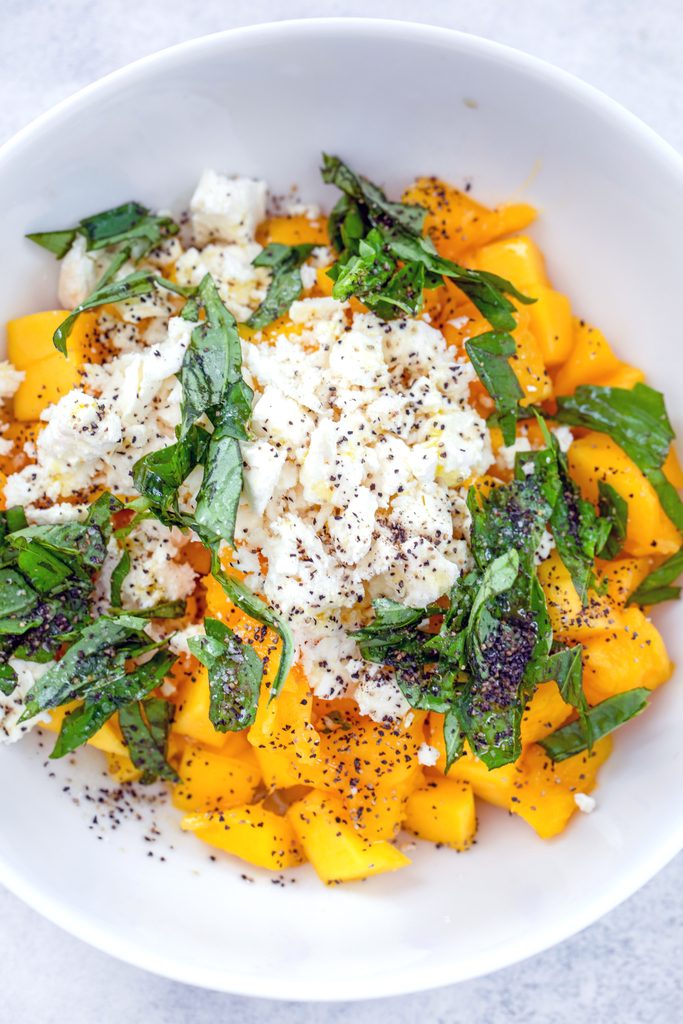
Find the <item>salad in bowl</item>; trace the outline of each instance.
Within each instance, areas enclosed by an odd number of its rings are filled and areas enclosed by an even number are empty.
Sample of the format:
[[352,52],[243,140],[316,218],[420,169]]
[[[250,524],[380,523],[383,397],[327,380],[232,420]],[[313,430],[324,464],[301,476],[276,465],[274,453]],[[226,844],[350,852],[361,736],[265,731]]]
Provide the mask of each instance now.
[[293,194],[276,197],[263,181],[204,170],[185,213],[153,212],[134,201],[85,217],[74,226],[32,225],[31,239],[58,260],[60,308],[8,321],[8,360],[0,365],[4,423],[1,436],[0,735],[12,743],[34,728],[55,734],[52,759],[70,755],[85,743],[103,752],[109,773],[121,784],[166,783],[182,829],[231,856],[278,873],[309,860],[324,883],[348,882],[409,866],[413,837],[465,851],[475,841],[479,801],[521,817],[543,840],[554,837],[596,804],[593,792],[619,726],[641,713],[673,667],[649,610],[679,594],[682,475],[662,394],[647,385],[641,370],[621,360],[599,328],[573,316],[570,298],[552,287],[539,246],[525,233],[537,213],[526,203],[490,208],[440,178],[420,178],[395,199],[337,156],[323,155],[322,174],[331,191],[329,215]]

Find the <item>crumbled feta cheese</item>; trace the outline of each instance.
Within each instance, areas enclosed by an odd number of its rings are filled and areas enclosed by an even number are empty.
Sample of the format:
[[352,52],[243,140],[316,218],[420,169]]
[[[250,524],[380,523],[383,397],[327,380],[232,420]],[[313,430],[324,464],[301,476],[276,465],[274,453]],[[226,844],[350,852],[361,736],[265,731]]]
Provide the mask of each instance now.
[[82,503],[56,502],[46,508],[36,508],[29,506],[25,510],[29,525],[59,525],[69,522],[80,521],[86,516],[90,505]]
[[94,289],[101,274],[101,266],[95,253],[86,252],[86,239],[83,235],[78,234],[69,250],[61,261],[58,288],[58,295],[61,306],[66,309],[72,309],[81,303]]
[[242,244],[208,244],[201,251],[190,247],[176,262],[176,275],[178,283],[187,286],[197,286],[207,273],[211,274],[226,305],[236,318],[241,321],[248,319],[265,297],[269,276],[268,269],[253,267],[253,260],[261,251],[261,247],[252,241]]
[[25,376],[25,372],[17,370],[14,367],[8,360],[0,360],[0,400],[7,400],[14,396]]
[[596,800],[588,794],[578,792],[574,794],[574,800],[579,810],[584,813],[592,813],[596,806]]
[[13,743],[20,739],[34,727],[42,722],[49,721],[49,716],[45,713],[37,715],[25,722],[19,724],[19,720],[24,712],[27,695],[36,681],[42,677],[56,663],[52,661],[41,663],[10,657],[8,663],[17,675],[17,682],[14,691],[8,696],[0,693],[0,742]]
[[301,268],[301,279],[303,288],[308,291],[314,287],[317,281],[317,272],[315,267],[305,263]]
[[439,750],[435,747],[431,746],[426,743],[422,743],[418,749],[417,757],[420,764],[426,767],[432,767],[437,764],[439,757]]
[[496,462],[499,468],[510,471],[514,469],[516,457],[517,453],[526,453],[532,451],[532,446],[528,437],[522,435],[516,438],[513,444],[500,447],[496,455]]
[[574,439],[571,428],[565,425],[562,425],[551,428],[551,432],[556,438],[562,452],[567,453],[572,444]]
[[[349,306],[326,297],[296,301],[289,313],[297,328],[260,343],[259,338],[243,343],[244,359],[255,394],[252,427],[257,440],[245,446],[246,491],[239,507],[235,534],[238,552],[246,548],[265,562],[250,569],[268,599],[291,623],[308,680],[319,695],[353,694],[361,707],[378,719],[403,716],[407,707],[401,693],[379,668],[362,660],[354,639],[348,636],[350,619],[367,622],[371,599],[384,596],[419,608],[442,596],[471,561],[468,548],[469,512],[455,485],[487,469],[492,461],[488,429],[469,401],[470,366],[459,361],[438,330],[414,321],[383,322],[371,314],[352,314]],[[269,479],[268,460],[272,462],[273,480]]]
[[119,416],[105,403],[79,389],[74,389],[63,397],[56,405],[50,406],[40,416],[48,425],[38,436],[36,443],[37,463],[9,476],[4,489],[8,505],[27,505],[45,497],[55,501],[93,485],[99,468],[115,449],[122,439],[122,428]]
[[131,610],[148,609],[161,602],[184,600],[194,591],[196,580],[196,574],[191,566],[178,560],[181,551],[189,538],[175,528],[171,529],[154,520],[143,520],[135,526],[122,543],[131,557],[131,568],[122,585],[121,592],[123,607]]
[[[469,400],[473,366],[459,357],[428,319],[383,321],[370,313],[354,313],[350,305],[324,296],[292,303],[288,328],[241,341],[245,378],[254,391],[250,440],[241,443],[244,483],[235,530],[234,563],[291,624],[307,679],[320,697],[354,695],[362,712],[379,721],[403,719],[410,710],[390,671],[363,660],[351,632],[367,622],[374,598],[387,597],[420,608],[442,596],[471,564],[469,544],[470,519],[461,485],[490,468],[492,457],[488,427]],[[116,317],[101,311],[97,327],[115,355],[103,364],[84,366],[80,387],[43,413],[47,424],[35,444],[35,463],[8,478],[7,502],[27,505],[30,522],[63,522],[83,516],[83,507],[58,500],[101,486],[123,495],[132,494],[132,467],[139,458],[171,443],[180,418],[181,387],[177,377],[195,324],[172,315],[181,301],[169,293],[158,292],[119,304]],[[265,213],[265,183],[206,172],[190,202],[194,246],[184,251],[176,237],[147,257],[149,267],[174,268],[177,283],[194,286],[210,272],[228,308],[243,321],[264,299],[271,272],[252,265],[261,248],[255,241],[255,228]],[[182,599],[193,591],[197,575],[183,559],[182,548],[189,538],[154,521],[142,521],[121,541],[111,540],[96,594],[103,607],[108,602],[111,574],[125,546],[132,564],[122,586],[122,603],[128,609],[147,609],[159,602]],[[62,264],[62,299],[70,308],[82,300],[101,274],[101,255],[88,253],[80,237]],[[316,270],[334,260],[329,249],[317,246],[301,273],[306,290],[316,283]],[[180,510],[191,509],[204,473],[198,466],[179,491]],[[173,648],[185,654],[193,627],[174,636]],[[422,763],[429,764],[433,749],[423,743]],[[55,503],[48,510],[33,507],[46,498]]]
[[201,246],[214,241],[242,243],[252,241],[257,226],[264,219],[266,210],[267,188],[265,182],[244,177],[229,178],[212,170],[205,170],[190,201],[192,227],[195,240]]
[[367,486],[360,486],[345,508],[328,520],[328,530],[336,549],[339,560],[346,565],[352,565],[361,561],[371,547],[375,525],[375,516],[377,509],[377,500]]
[[194,324],[174,316],[168,322],[167,334],[163,343],[123,354],[101,365],[85,365],[82,376],[82,389],[75,389],[44,411],[41,418],[48,424],[36,440],[36,463],[9,477],[4,490],[8,503],[27,505],[46,497],[54,501],[100,484],[121,495],[134,494],[132,471],[135,462],[144,455],[172,442],[175,427],[180,421],[181,387],[176,379]]
[[548,558],[556,546],[554,537],[551,532],[546,529],[542,535],[537,548],[534,554],[534,562],[538,566]]
[[241,442],[241,450],[243,461],[243,475],[245,494],[253,510],[259,515],[263,514],[277,484],[285,462],[284,454],[265,440],[260,440]]
[[404,718],[410,711],[410,706],[401,692],[393,676],[387,672],[383,672],[381,666],[371,665],[365,672],[354,692],[354,697],[362,715],[366,715],[377,721],[393,721]]
[[172,634],[169,639],[169,646],[172,652],[178,655],[188,655],[190,652],[188,645],[188,640],[192,638],[205,635],[204,623],[197,624],[192,624],[181,630],[179,630]]

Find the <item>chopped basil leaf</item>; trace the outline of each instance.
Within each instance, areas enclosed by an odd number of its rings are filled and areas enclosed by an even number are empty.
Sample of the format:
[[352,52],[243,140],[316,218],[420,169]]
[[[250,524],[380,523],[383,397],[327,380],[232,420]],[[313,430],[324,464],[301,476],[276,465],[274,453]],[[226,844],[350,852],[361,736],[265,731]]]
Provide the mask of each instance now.
[[37,680],[27,696],[25,709],[20,721],[26,721],[41,712],[55,708],[72,700],[86,697],[95,688],[102,688],[123,674],[126,659],[140,655],[155,646],[144,632],[145,619],[130,615],[115,617],[103,616],[82,630],[79,637],[59,661]]
[[148,454],[137,461],[133,468],[133,484],[141,495],[148,499],[158,517],[169,510],[178,511],[178,490],[196,466],[203,463],[211,436],[204,429],[194,425],[188,431],[183,440]]
[[0,573],[0,633],[19,632],[17,628],[17,617],[30,612],[40,600],[38,593],[29,585],[24,577],[12,569],[2,569]]
[[635,604],[647,606],[670,600],[676,600],[680,597],[681,587],[672,585],[683,572],[683,547],[655,569],[644,579],[626,601],[627,605]]
[[27,238],[52,253],[56,258],[61,260],[70,249],[74,242],[77,234],[76,229],[70,229],[46,232],[37,232],[26,234]]
[[197,498],[194,516],[194,529],[207,546],[216,550],[223,539],[232,545],[234,541],[234,529],[243,482],[243,463],[239,442],[226,434],[219,427],[211,436],[207,449],[203,479]]
[[188,648],[208,670],[210,694],[210,705],[209,718],[218,732],[239,731],[251,725],[255,719],[264,667],[262,661],[250,645],[241,641],[228,627],[216,619],[206,618],[204,623],[206,635],[188,639]]
[[179,376],[183,390],[181,408],[182,419],[179,437],[182,440],[197,420],[205,414],[213,419],[227,397],[233,385],[241,381],[241,344],[235,320],[222,301],[211,275],[205,275],[197,290],[197,300],[205,310],[206,319],[198,323],[192,332],[191,341],[185,354]]
[[271,688],[270,700],[274,699],[279,693],[293,664],[295,648],[293,635],[287,621],[238,580],[230,577],[222,571],[217,559],[213,557],[212,574],[220,584],[228,597],[238,608],[253,619],[275,631],[280,637],[282,644],[278,669]]
[[588,588],[594,584],[594,563],[596,555],[602,550],[612,531],[612,522],[608,519],[599,517],[591,503],[583,499],[577,485],[570,475],[566,455],[562,452],[556,437],[552,435],[541,418],[537,417],[547,445],[545,449],[520,455],[516,465],[516,477],[525,479],[525,468],[532,464],[534,468],[534,479],[540,482],[544,494],[552,509],[549,522],[560,558],[570,574],[575,588],[581,600],[585,605]]
[[254,329],[261,329],[288,311],[292,303],[300,298],[303,287],[300,269],[312,252],[314,244],[285,245],[280,243],[271,243],[262,250],[252,263],[256,267],[265,267],[273,271],[264,301],[247,321],[247,325]]
[[508,359],[516,352],[515,342],[510,334],[492,331],[478,336],[465,344],[466,351],[479,378],[486,388],[494,402],[496,410],[496,419],[503,435],[503,440],[506,445],[514,444],[516,432],[517,411],[520,399],[525,395]]
[[20,552],[20,557],[25,554],[23,570],[31,576],[30,563],[35,559],[36,563],[44,556],[46,550],[64,562],[68,570],[84,579],[89,578],[102,567],[107,552],[102,533],[99,527],[86,523],[71,522],[63,524],[31,526],[13,532],[8,538],[10,544]]
[[[389,201],[381,189],[364,177],[357,175],[337,157],[323,154],[322,178],[325,182],[334,185],[345,194],[335,207],[329,219],[330,237],[340,256],[339,263],[329,275],[342,283],[336,294],[356,294],[382,317],[388,319],[402,312],[418,312],[423,299],[413,292],[420,282],[426,288],[436,287],[444,276],[452,279],[496,330],[509,331],[515,327],[514,308],[506,294],[526,303],[535,301],[520,293],[510,282],[491,273],[464,268],[438,254],[430,238],[421,234],[427,210],[419,206]],[[395,273],[398,259],[404,264],[399,276]],[[359,291],[351,291],[354,281],[358,283]]]
[[53,337],[55,347],[66,356],[68,338],[80,314],[86,311],[109,304],[128,300],[152,293],[158,286],[181,295],[188,295],[190,290],[174,283],[150,271],[140,269],[118,280],[112,281],[106,275],[92,293],[69,314],[56,330]]
[[444,720],[443,730],[445,747],[445,773],[448,773],[453,763],[463,754],[465,737],[461,727],[459,717],[455,709],[449,708],[446,712]]
[[131,559],[128,550],[123,550],[119,561],[112,572],[110,582],[110,604],[114,607],[122,607],[122,584],[129,573],[131,568]]
[[166,760],[166,753],[168,734],[173,714],[173,705],[160,698],[149,697],[140,702],[128,704],[119,711],[119,722],[123,736],[131,761],[142,772],[140,783],[149,784],[160,778],[174,783],[180,780],[178,775]]
[[175,657],[164,652],[157,652],[151,659],[133,670],[112,679],[108,679],[90,689],[83,703],[65,715],[56,744],[50,756],[54,759],[62,757],[88,741],[116,712],[132,702],[140,700],[161,684],[175,661]]
[[170,217],[152,215],[147,208],[133,201],[82,219],[74,229],[29,233],[27,238],[51,252],[59,259],[63,258],[72,246],[78,234],[86,236],[86,248],[90,251],[127,243],[126,259],[131,256],[138,261],[165,238],[177,234],[179,227]]
[[[642,712],[646,707],[651,691],[645,688],[638,688],[614,695],[588,710],[587,715],[593,742],[599,740]],[[587,749],[589,745],[582,722],[576,721],[564,726],[549,736],[539,741],[546,752],[554,761],[561,761],[580,753]]]
[[18,680],[16,672],[9,664],[0,662],[0,693],[6,696],[10,696],[13,692],[16,686]]
[[678,529],[683,531],[683,504],[676,490],[666,478],[661,468],[666,460],[674,433],[667,414],[662,394],[642,383],[638,383],[631,389],[626,389],[594,385],[580,385],[573,395],[558,397],[554,418],[561,422],[607,434],[635,463],[656,491],[664,511]]
[[621,553],[626,536],[628,520],[628,503],[615,489],[612,485],[600,479],[598,483],[599,501],[599,511],[601,519],[609,524],[609,530],[601,547],[596,547],[596,554],[605,559],[613,560]]
[[110,492],[103,492],[89,507],[85,520],[86,525],[95,526],[100,530],[105,544],[109,539],[112,532],[112,515],[125,508],[124,504]]

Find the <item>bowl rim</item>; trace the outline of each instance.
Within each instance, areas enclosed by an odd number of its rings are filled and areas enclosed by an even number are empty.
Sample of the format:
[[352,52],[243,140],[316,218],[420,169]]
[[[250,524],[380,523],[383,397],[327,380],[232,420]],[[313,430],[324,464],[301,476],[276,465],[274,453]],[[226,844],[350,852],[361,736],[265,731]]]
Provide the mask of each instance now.
[[[63,903],[57,894],[47,894],[0,858],[0,883],[38,913],[73,936],[122,961],[175,981],[235,995],[310,1002],[351,1001],[410,994],[480,977],[512,965],[540,953],[582,931],[635,893],[683,849],[683,819],[672,824],[670,835],[620,875],[619,881],[600,897],[546,927],[541,935],[518,942],[507,941],[486,951],[475,965],[470,960],[464,970],[449,961],[417,964],[404,978],[384,974],[355,981],[351,992],[346,978],[343,989],[331,991],[327,981],[323,987],[313,978],[304,992],[298,983],[282,979],[272,984],[260,977],[257,987],[252,978],[178,961],[169,962],[167,958],[141,947],[131,950],[121,938]],[[188,53],[239,47],[243,41],[295,34],[306,37],[343,31],[352,34],[436,42],[492,59],[552,85],[618,124],[679,180],[683,193],[683,156],[640,118],[604,92],[554,64],[503,43],[451,28],[404,20],[356,17],[318,17],[278,20],[227,29],[184,40],[137,59],[89,83],[33,118],[0,146],[0,163],[20,156],[24,145],[62,115],[76,112],[117,88],[120,82],[143,80],[149,70],[187,58]]]

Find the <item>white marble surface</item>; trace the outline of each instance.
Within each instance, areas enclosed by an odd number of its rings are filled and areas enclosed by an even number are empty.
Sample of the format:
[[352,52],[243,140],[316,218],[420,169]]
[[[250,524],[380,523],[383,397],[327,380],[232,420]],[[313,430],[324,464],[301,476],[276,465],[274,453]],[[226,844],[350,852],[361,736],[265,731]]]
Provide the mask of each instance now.
[[[387,1020],[402,1024],[420,1020],[444,1024],[512,1024],[516,1021],[573,1024],[588,1015],[596,1022],[673,1024],[681,1019],[683,932],[683,860],[681,856],[643,890],[588,931],[532,960],[484,979],[422,995],[369,1003],[310,1006],[242,999],[206,992],[157,978],[113,960],[61,932],[0,889],[0,1024],[28,1021],[113,1024],[121,1022],[217,1024],[228,1019],[249,1024],[303,1024],[318,1022],[366,1024]],[[146,53],[190,37],[233,26],[288,17],[356,15],[402,18],[451,26],[517,46],[556,63],[605,90],[643,118],[679,149],[683,149],[683,92],[681,88],[680,43],[683,36],[682,0],[500,0],[279,0],[202,0],[201,4],[163,0],[0,0],[0,142],[45,108],[91,80]]]

